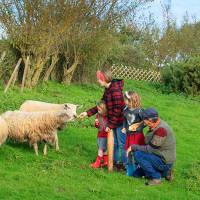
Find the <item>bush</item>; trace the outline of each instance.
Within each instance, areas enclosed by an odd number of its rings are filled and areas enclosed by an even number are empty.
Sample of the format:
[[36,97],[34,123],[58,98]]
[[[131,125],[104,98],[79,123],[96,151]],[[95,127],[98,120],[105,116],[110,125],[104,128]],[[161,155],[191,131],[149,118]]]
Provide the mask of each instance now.
[[2,62],[0,62],[0,75],[1,81],[6,82],[7,82],[10,77],[11,73],[12,73],[17,62],[19,55],[18,57],[18,52],[11,46],[10,45],[8,40],[3,39],[1,40],[0,41],[0,57],[5,50],[6,54],[6,55]]
[[172,63],[165,67],[163,69],[161,72],[162,76],[162,80],[164,84],[168,89],[169,90],[175,92],[182,92],[186,94],[187,95],[191,95],[193,96],[200,95],[200,57],[193,57],[195,58],[190,58],[186,60],[173,63]]

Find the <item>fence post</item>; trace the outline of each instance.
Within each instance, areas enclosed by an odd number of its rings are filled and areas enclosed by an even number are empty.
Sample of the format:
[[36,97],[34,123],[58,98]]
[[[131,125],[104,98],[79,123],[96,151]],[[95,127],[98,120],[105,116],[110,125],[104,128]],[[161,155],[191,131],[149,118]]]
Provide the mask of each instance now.
[[23,76],[21,88],[21,95],[23,93],[25,82],[27,74],[29,63],[29,57],[28,55],[25,62],[25,66]]
[[17,72],[22,60],[22,58],[20,58],[17,63],[13,72],[8,82],[4,91],[4,95],[6,93],[12,81],[13,80],[16,73]]
[[114,156],[113,158],[114,150],[114,139],[113,130],[111,130],[108,132],[108,136],[107,140],[108,139],[107,143],[108,157],[108,171],[111,172],[113,171],[113,162]]

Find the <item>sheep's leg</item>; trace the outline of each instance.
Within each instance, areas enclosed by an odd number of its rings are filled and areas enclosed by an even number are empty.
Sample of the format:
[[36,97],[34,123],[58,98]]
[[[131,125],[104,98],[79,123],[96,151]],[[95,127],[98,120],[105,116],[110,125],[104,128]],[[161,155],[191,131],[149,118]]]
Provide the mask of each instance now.
[[55,143],[56,151],[59,151],[59,147],[58,140],[57,132],[55,132]]
[[38,156],[38,147],[37,143],[34,143],[33,145],[36,156]]
[[45,155],[47,155],[47,144],[46,143],[44,144],[43,153]]

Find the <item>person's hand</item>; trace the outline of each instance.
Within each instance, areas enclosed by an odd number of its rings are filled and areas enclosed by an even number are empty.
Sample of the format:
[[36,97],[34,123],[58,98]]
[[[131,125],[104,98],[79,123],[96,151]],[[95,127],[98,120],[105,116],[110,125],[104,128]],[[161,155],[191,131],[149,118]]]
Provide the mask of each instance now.
[[112,130],[108,127],[107,126],[105,130],[107,133],[111,131]]
[[130,152],[132,151],[131,145],[126,151],[126,156],[128,157]]
[[125,134],[126,134],[126,128],[122,128],[121,132]]
[[129,127],[129,131],[136,131],[136,129],[142,124],[140,123],[135,123],[130,126]]
[[128,128],[130,132],[131,131],[136,131],[137,128],[135,124],[132,125],[128,127],[130,128]]
[[87,116],[87,112],[82,112],[78,117],[78,118],[82,119],[86,117]]

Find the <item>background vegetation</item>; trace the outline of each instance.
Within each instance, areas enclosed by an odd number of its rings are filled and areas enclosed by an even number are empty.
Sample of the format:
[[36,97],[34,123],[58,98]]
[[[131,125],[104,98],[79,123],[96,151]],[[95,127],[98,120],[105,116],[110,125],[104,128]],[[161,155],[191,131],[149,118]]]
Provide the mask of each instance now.
[[[6,51],[6,56],[3,62],[0,63],[0,77],[5,83],[8,79],[19,57],[23,58],[18,79],[19,83],[21,82],[24,66],[27,56],[30,56],[30,65],[25,83],[26,87],[33,87],[42,81],[54,80],[68,84],[75,82],[87,83],[95,80],[94,72],[105,64],[110,66],[113,64],[125,65],[162,71],[167,65],[176,65],[176,62],[181,62],[179,69],[186,74],[189,70],[186,63],[189,58],[195,57],[192,62],[193,68],[197,67],[200,54],[200,22],[195,19],[191,20],[187,14],[184,16],[182,24],[178,26],[175,20],[171,17],[169,7],[163,5],[163,19],[164,23],[162,28],[155,23],[154,17],[151,13],[146,18],[142,14],[148,6],[151,6],[151,0],[138,0],[128,1],[112,0],[102,1],[90,0],[86,1],[80,0],[56,1],[36,0],[38,1],[24,0],[10,0],[8,1],[0,0],[0,25],[3,31],[4,35],[0,42],[0,53]],[[185,86],[181,87],[173,86],[173,91],[195,95],[199,93],[199,86],[193,91],[188,91]],[[172,76],[177,76],[172,69],[170,73],[165,73],[164,80],[170,80]],[[166,78],[166,74],[173,74]],[[168,88],[168,83],[164,82]]]

